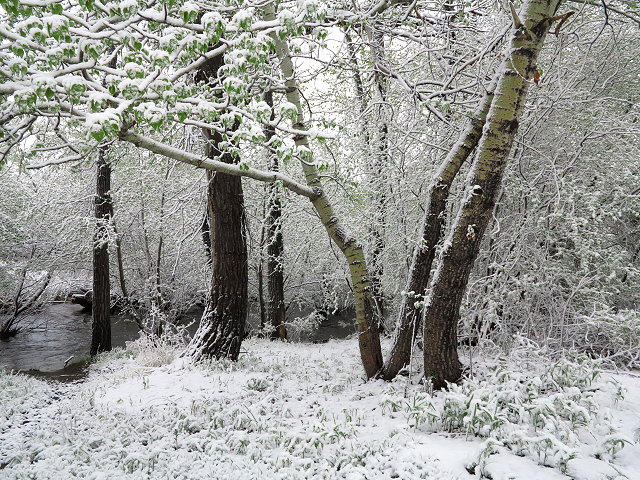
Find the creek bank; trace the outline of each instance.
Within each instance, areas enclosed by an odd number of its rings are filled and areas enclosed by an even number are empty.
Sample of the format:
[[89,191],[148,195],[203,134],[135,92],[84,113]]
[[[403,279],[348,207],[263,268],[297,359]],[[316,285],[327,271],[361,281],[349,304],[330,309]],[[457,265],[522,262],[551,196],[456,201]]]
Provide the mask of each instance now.
[[[21,319],[24,330],[8,340],[0,341],[0,369],[25,373],[36,377],[66,382],[83,379],[86,375],[85,369],[89,355],[92,319],[91,313],[79,304],[54,302],[46,305],[38,311]],[[347,309],[341,311],[327,312],[323,315],[315,315],[312,309],[291,309],[289,316],[292,320],[291,330],[292,334],[291,339],[299,342],[324,343],[332,339],[345,338],[354,333],[353,320],[353,312]],[[139,338],[139,327],[130,317],[120,314],[112,314],[112,347],[125,347],[126,343]],[[179,317],[178,324],[186,327],[186,334],[193,336],[203,312],[201,308],[195,307]],[[315,317],[315,324],[311,325],[304,323],[304,318]]]

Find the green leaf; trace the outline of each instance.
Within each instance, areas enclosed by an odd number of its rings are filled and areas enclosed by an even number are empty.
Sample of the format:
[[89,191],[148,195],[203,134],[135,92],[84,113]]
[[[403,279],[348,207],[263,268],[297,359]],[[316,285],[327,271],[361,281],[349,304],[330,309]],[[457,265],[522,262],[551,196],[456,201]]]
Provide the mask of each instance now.
[[106,134],[104,130],[100,130],[93,132],[91,132],[91,136],[97,141],[99,142],[103,140],[104,139]]

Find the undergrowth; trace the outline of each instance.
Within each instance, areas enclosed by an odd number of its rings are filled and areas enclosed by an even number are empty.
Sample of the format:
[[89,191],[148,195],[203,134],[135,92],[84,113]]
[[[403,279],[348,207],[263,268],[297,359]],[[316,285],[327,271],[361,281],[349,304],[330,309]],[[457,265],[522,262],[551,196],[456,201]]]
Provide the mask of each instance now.
[[[194,364],[180,357],[174,342],[161,343],[145,337],[129,346],[98,357],[86,382],[58,389],[37,379],[0,373],[0,400],[6,407],[0,437],[0,471],[12,478],[81,478],[108,479],[154,478],[385,479],[391,478],[452,480],[465,477],[463,465],[483,476],[496,453],[508,452],[565,472],[572,459],[588,455],[613,464],[631,441],[615,429],[605,407],[599,405],[603,383],[598,362],[575,352],[553,360],[531,343],[523,344],[505,356],[477,362],[474,377],[431,396],[422,385],[400,378],[391,383],[362,380],[353,340],[318,346],[281,343],[249,339],[238,362],[205,360]],[[448,436],[462,452],[454,467],[440,463],[430,446],[449,441]],[[606,389],[620,402],[624,401],[625,389],[617,385]],[[462,476],[449,469],[459,468]]]
[[[568,462],[581,454],[581,447],[600,439],[593,456],[601,460],[612,461],[619,452],[632,441],[620,434],[612,424],[607,411],[601,408],[594,399],[594,383],[601,374],[600,362],[584,354],[569,352],[553,361],[529,341],[506,357],[501,358],[474,378],[466,378],[459,384],[449,384],[448,391],[432,395],[417,387],[407,392],[407,387],[398,382],[386,389],[380,402],[383,412],[391,416],[403,415],[413,429],[431,432],[444,432],[469,438],[479,437],[486,439],[471,468],[479,467],[481,474],[489,457],[504,448],[517,455],[530,458],[542,465],[558,468],[562,473],[566,472]],[[617,385],[614,401],[624,398],[624,389]]]

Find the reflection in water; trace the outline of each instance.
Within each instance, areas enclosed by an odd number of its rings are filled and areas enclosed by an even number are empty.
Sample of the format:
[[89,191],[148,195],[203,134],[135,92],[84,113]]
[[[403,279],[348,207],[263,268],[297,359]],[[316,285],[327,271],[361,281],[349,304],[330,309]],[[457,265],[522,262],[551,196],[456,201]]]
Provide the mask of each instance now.
[[[66,360],[70,357],[74,356],[70,364],[81,362],[88,357],[91,338],[91,314],[83,311],[82,306],[71,304],[54,304],[45,306],[44,310],[34,315],[25,317],[20,320],[20,325],[29,325],[28,330],[13,337],[6,341],[0,341],[0,366],[17,370],[39,370],[43,372],[52,372],[63,368]],[[138,328],[134,322],[115,315],[112,318],[112,346],[124,346],[126,341],[138,338]]]

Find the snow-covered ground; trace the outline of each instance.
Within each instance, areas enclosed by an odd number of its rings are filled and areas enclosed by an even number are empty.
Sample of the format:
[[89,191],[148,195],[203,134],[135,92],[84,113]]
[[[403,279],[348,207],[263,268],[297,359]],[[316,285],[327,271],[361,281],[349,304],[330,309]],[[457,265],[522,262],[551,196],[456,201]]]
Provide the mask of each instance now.
[[355,339],[319,345],[281,343],[255,339],[246,341],[240,362],[223,362],[194,365],[177,358],[169,347],[158,350],[139,342],[99,358],[85,382],[67,385],[4,373],[0,373],[0,478],[71,479],[303,479],[465,479],[574,480],[640,479],[640,376],[603,372],[593,380],[593,362],[577,356],[553,361],[525,346],[504,358],[486,356],[473,364],[475,378],[444,393],[429,395],[424,386],[401,376],[394,382],[364,381]]

